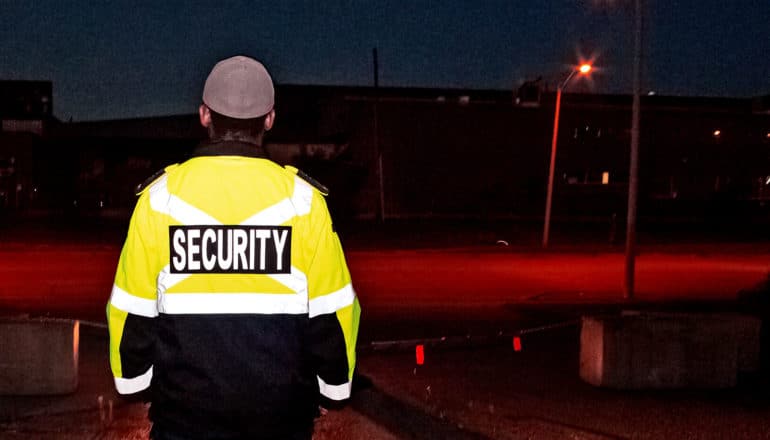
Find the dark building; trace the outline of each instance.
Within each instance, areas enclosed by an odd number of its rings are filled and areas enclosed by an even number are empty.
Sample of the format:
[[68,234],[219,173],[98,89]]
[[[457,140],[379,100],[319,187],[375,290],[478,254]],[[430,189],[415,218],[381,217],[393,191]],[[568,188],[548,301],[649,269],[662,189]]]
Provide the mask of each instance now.
[[[337,219],[375,218],[382,194],[387,218],[517,218],[537,220],[543,215],[554,110],[555,93],[542,91],[518,98],[507,91],[303,86],[284,85],[277,88],[277,124],[267,137],[267,150],[278,163],[297,165],[331,188],[329,203]],[[640,218],[698,220],[719,217],[766,219],[770,194],[770,112],[767,98],[743,99],[646,96],[642,99],[640,162]],[[206,133],[199,127],[196,114],[125,120],[56,124],[44,134],[45,143],[33,160],[47,206],[71,214],[127,217],[134,202],[136,185],[167,164],[184,160]],[[555,217],[601,221],[625,215],[629,161],[631,102],[630,96],[565,94],[562,103],[553,208]],[[382,156],[382,192],[378,175],[378,151]]]
[[47,81],[0,81],[0,212],[15,211],[31,208],[38,203],[38,190],[34,181],[36,161],[40,159],[39,152],[44,139],[55,122],[52,115],[52,83]]

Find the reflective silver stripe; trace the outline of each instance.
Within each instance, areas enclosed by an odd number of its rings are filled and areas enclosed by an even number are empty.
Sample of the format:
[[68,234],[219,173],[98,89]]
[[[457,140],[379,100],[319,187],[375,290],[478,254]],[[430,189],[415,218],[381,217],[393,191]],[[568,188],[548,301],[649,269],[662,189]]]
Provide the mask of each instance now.
[[295,209],[290,199],[286,198],[271,206],[255,214],[241,223],[243,225],[255,226],[274,225],[281,225],[296,215]]
[[326,397],[333,400],[343,400],[349,398],[351,394],[352,385],[350,381],[340,385],[332,385],[326,384],[320,376],[317,376],[318,380],[319,388],[320,393]]
[[[162,306],[161,298],[170,288],[190,277],[191,274],[174,274],[170,273],[170,264],[167,264],[160,272],[157,279],[157,292],[159,300],[159,307]],[[162,307],[159,311],[163,312]]]
[[264,209],[241,223],[243,225],[282,225],[293,217],[308,214],[311,209],[313,192],[312,187],[303,180],[295,176],[295,184],[293,193],[291,198],[286,198],[271,206]]
[[[264,209],[241,223],[243,225],[281,225],[293,217],[308,214],[311,209],[313,191],[311,186],[299,178],[295,176],[295,186],[291,198],[286,198],[271,206]],[[171,216],[182,224],[189,225],[197,224],[218,225],[222,223],[205,212],[176,196],[169,193],[167,185],[167,176],[165,175],[149,189],[151,208],[156,211]]]
[[205,212],[186,202],[180,198],[172,194],[169,199],[168,209],[171,216],[184,224],[196,224],[217,225],[222,223],[217,220]]
[[312,187],[299,177],[295,177],[295,185],[293,194],[291,198],[291,201],[296,211],[296,215],[301,216],[309,213],[311,210],[313,192]]
[[150,207],[154,210],[165,214],[169,214],[169,209],[168,209],[170,194],[167,187],[167,175],[164,174],[158,181],[151,185],[148,191],[150,200]]
[[201,210],[176,196],[169,193],[167,185],[167,175],[165,175],[154,184],[153,184],[149,191],[150,195],[150,205],[153,210],[170,216],[183,224],[212,224],[217,225],[222,224],[218,220]]
[[268,274],[269,277],[289,288],[294,292],[307,296],[307,276],[301,271],[292,265],[290,274]]
[[148,388],[150,386],[153,375],[153,368],[152,366],[143,374],[133,378],[123,378],[115,377],[114,379],[116,390],[121,394],[133,394]]
[[[269,277],[289,288],[295,293],[307,296],[307,275],[292,265],[290,274],[268,274]],[[157,294],[159,299],[165,295],[168,290],[191,276],[191,274],[174,274],[170,273],[170,265],[166,265],[159,274],[157,284]],[[165,310],[162,309],[163,303],[159,300],[159,305],[160,311],[165,313]]]
[[321,315],[335,312],[340,309],[353,304],[355,297],[355,292],[351,284],[349,282],[347,285],[335,292],[314,298],[309,301],[309,316],[312,318]]
[[116,285],[113,286],[109,303],[114,307],[123,311],[136,315],[148,317],[154,317],[158,316],[158,306],[156,300],[143,298],[130,294]]
[[240,293],[166,293],[160,300],[160,309],[167,314],[300,314],[306,314],[308,310],[307,296],[299,294]]

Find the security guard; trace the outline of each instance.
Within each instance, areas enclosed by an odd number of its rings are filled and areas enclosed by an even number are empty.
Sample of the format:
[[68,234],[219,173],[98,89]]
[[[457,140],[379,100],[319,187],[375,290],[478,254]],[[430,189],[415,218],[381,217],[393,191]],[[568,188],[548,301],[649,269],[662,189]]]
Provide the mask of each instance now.
[[312,438],[313,420],[322,399],[343,400],[350,396],[360,309],[338,237],[334,230],[324,198],[325,188],[290,167],[283,168],[265,158],[261,145],[263,134],[275,121],[273,83],[264,66],[252,58],[237,56],[218,62],[206,80],[199,115],[201,124],[208,129],[209,141],[197,148],[192,159],[169,168],[141,191],[121,254],[107,311],[110,336],[110,363],[119,394],[149,393],[153,439]]

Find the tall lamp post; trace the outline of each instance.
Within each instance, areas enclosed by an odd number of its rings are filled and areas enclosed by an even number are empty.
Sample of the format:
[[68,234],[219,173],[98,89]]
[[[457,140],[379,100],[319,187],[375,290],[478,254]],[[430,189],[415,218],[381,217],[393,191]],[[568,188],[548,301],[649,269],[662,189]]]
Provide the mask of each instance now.
[[634,300],[635,278],[636,233],[638,186],[640,119],[640,105],[641,74],[643,58],[642,49],[643,18],[642,13],[642,0],[634,0],[635,14],[634,20],[635,24],[633,78],[632,122],[631,133],[630,158],[626,243],[624,298],[628,300]]
[[566,79],[557,86],[556,102],[555,106],[554,121],[551,149],[549,172],[545,212],[543,236],[542,244],[543,248],[547,248],[549,243],[549,238],[551,214],[552,200],[557,147],[561,97],[563,91],[567,86],[569,82],[576,73],[584,75],[588,74],[592,69],[591,64],[583,64],[578,67],[572,69]]

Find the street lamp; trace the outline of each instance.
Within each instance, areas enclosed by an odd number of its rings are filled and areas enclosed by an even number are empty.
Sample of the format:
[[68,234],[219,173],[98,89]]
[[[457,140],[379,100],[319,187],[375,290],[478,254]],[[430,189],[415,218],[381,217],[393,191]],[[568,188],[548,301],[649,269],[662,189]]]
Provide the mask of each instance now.
[[583,75],[587,75],[592,69],[591,64],[582,64],[576,68],[571,69],[570,73],[565,80],[557,86],[557,90],[554,119],[549,172],[545,213],[543,236],[542,247],[548,248],[550,225],[553,188],[555,169],[555,165],[557,146],[561,96],[563,91],[567,86],[569,82],[576,73]]

